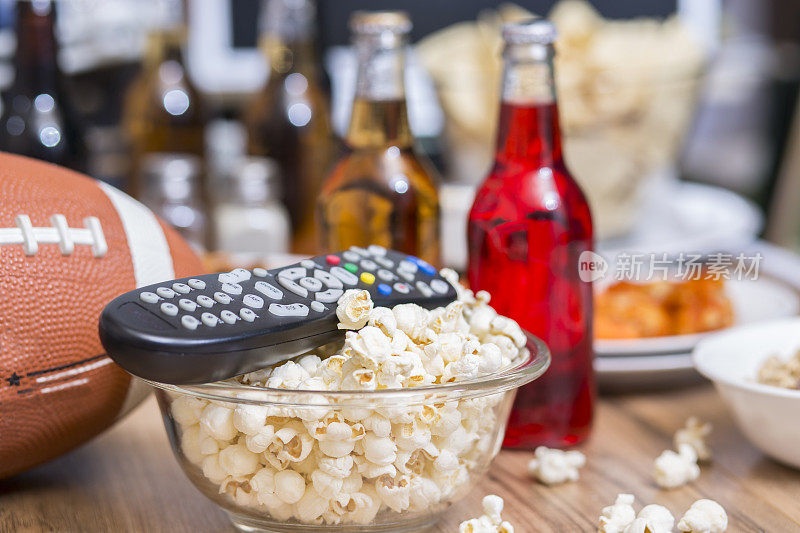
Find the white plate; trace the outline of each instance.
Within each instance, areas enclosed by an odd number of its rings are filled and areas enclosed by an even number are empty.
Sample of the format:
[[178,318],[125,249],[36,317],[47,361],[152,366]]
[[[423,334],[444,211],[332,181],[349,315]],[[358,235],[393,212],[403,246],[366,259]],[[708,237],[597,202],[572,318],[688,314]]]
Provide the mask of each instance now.
[[599,385],[604,392],[616,392],[647,389],[652,390],[685,385],[700,381],[700,377],[693,367],[691,354],[687,353],[676,354],[618,357],[595,357],[594,365]]
[[730,191],[718,187],[679,181],[673,178],[653,179],[643,194],[643,200],[635,224],[629,233],[618,238],[599,241],[597,252],[607,258],[612,258],[622,252],[662,253],[675,254],[692,252],[704,254],[726,249],[738,250],[752,243],[763,225],[763,218],[759,210],[753,203]]
[[[736,326],[795,315],[800,311],[800,298],[796,290],[790,285],[779,280],[763,276],[756,280],[730,280],[726,282],[725,290],[733,305]],[[615,340],[607,339],[597,339],[594,344],[596,354],[600,356],[623,356],[687,353],[703,338],[715,332],[707,332],[698,334]]]

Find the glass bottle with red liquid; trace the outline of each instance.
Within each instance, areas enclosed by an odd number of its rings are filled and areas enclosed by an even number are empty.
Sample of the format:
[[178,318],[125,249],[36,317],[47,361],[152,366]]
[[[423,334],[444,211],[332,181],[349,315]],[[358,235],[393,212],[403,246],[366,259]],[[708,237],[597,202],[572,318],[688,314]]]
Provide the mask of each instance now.
[[518,391],[504,440],[505,447],[529,448],[539,445],[562,447],[577,444],[587,437],[591,426],[595,389],[592,361],[592,286],[579,278],[579,256],[593,247],[592,221],[586,199],[567,169],[563,160],[553,77],[553,44],[556,29],[549,22],[537,20],[506,25],[502,30],[505,42],[502,96],[495,162],[489,175],[478,191],[469,218],[469,282],[474,290],[486,290],[492,295],[490,303],[499,313],[513,318],[524,328],[543,339],[552,351],[552,362],[548,371],[539,379]]

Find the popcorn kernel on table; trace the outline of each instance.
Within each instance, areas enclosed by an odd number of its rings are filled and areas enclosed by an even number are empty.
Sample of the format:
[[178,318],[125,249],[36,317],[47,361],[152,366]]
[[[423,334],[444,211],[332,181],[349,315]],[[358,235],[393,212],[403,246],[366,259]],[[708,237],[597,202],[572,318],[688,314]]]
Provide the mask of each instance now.
[[[317,391],[308,393],[314,405],[298,406],[230,404],[172,395],[183,452],[231,502],[266,512],[277,521],[293,519],[310,524],[368,524],[380,511],[399,513],[426,511],[449,499],[476,474],[480,458],[490,453],[497,416],[495,407],[505,398],[505,393],[425,405],[384,404],[373,407],[336,407],[323,392],[347,389],[367,391],[385,387],[406,388],[480,376],[503,370],[529,355],[526,347],[517,345],[524,334],[514,321],[504,321],[487,305],[488,295],[477,298],[461,287],[458,300],[445,307],[429,311],[410,303],[389,308],[374,308],[370,299],[356,290],[339,300],[347,328],[360,328],[346,332],[344,344],[337,347],[326,346],[276,366],[262,369],[235,379],[251,387]],[[488,317],[486,325],[477,330],[472,327],[472,317]]]

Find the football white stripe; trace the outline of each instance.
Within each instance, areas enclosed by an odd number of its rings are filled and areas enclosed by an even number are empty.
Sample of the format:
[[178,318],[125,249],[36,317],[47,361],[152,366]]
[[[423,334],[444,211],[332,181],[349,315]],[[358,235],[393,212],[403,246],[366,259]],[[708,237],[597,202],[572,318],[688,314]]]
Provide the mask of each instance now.
[[40,392],[44,394],[54,392],[68,388],[79,386],[88,383],[88,378],[82,378],[80,379],[53,386],[42,388]]
[[174,279],[174,268],[170,251],[166,238],[154,214],[145,206],[118,190],[104,183],[98,182],[116,209],[121,219],[127,238],[133,263],[134,273],[137,287],[143,286]]
[[111,358],[105,358],[89,364],[52,374],[39,377],[36,380],[37,383],[42,383],[56,380],[65,377],[75,375],[101,367],[111,363]]

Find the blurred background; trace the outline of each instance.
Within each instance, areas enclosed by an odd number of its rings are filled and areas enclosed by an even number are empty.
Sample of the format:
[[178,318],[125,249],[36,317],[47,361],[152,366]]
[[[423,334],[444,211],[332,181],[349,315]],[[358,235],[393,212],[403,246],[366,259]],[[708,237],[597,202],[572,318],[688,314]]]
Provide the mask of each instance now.
[[[500,69],[498,28],[502,21],[532,13],[553,18],[560,31],[557,81],[568,163],[590,198],[602,247],[615,248],[645,241],[686,249],[686,243],[737,245],[760,236],[791,249],[800,247],[800,123],[796,106],[800,76],[800,5],[791,0],[751,1],[747,0],[527,1],[499,6],[478,0],[449,3],[336,0],[80,0],[16,2],[0,2],[0,147],[76,168],[132,193],[176,226],[197,248],[235,252],[316,252],[311,205],[347,130],[357,71],[346,20],[354,10],[403,8],[414,21],[405,75],[411,126],[417,144],[438,169],[442,232],[455,238],[442,241],[442,263],[464,269],[463,225],[475,185],[481,182],[492,160]],[[682,182],[711,184],[721,189],[683,187]]]

